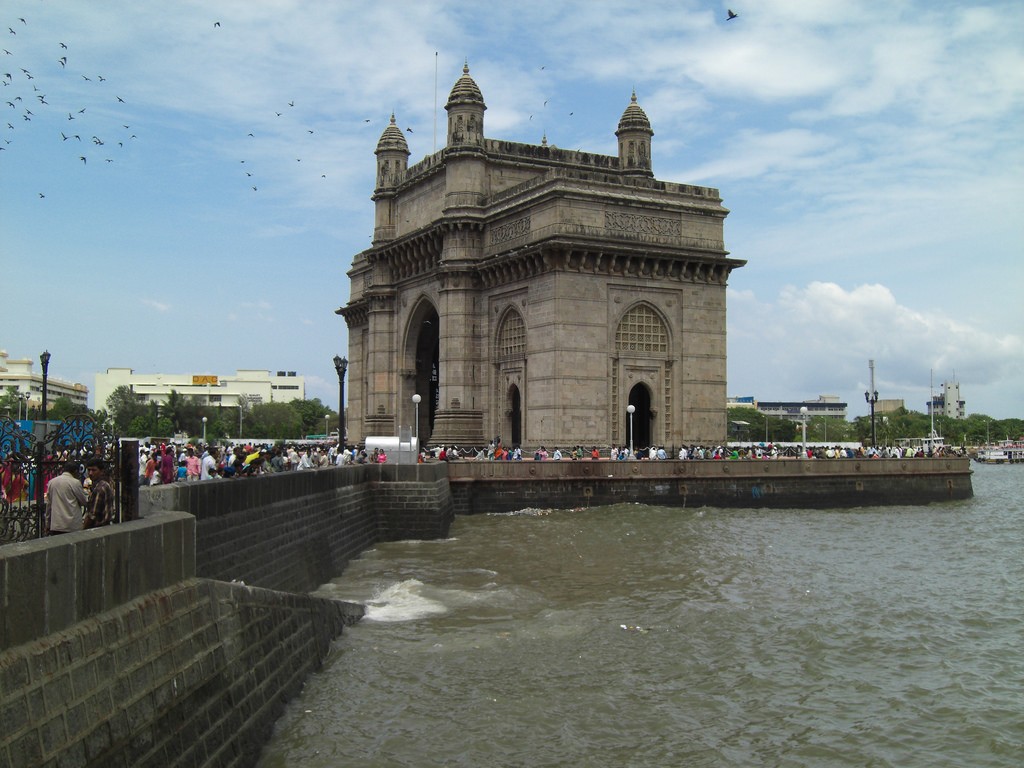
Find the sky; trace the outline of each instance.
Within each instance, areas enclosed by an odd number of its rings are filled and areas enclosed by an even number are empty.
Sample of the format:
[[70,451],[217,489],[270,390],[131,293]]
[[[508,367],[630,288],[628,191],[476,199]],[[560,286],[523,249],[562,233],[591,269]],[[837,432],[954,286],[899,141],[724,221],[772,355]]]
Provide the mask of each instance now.
[[726,249],[747,264],[731,274],[728,291],[728,395],[801,401],[832,394],[849,403],[849,418],[868,414],[869,359],[879,394],[920,412],[944,381],[957,381],[968,413],[1008,419],[1024,413],[1024,4],[1017,2],[729,0],[543,2],[211,0],[1,0],[0,5],[0,276],[5,318],[0,344],[14,359],[51,352],[50,376],[94,387],[94,375],[114,366],[148,372],[232,375],[238,369],[295,370],[306,379],[306,394],[336,408],[338,385],[331,358],[347,352],[347,327],[335,310],[349,301],[348,268],[372,240],[375,147],[393,112],[411,148],[410,166],[444,144],[445,102],[465,63],[485,97],[487,137],[617,155],[615,128],[634,90],[653,127],[653,173],[660,180],[717,187],[730,213],[725,223]]

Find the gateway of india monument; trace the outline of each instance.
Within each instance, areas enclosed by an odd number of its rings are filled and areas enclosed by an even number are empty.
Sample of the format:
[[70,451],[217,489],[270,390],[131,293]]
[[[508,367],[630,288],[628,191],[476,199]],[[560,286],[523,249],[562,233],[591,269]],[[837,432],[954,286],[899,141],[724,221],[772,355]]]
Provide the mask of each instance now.
[[375,435],[397,435],[401,426],[410,426],[423,445],[481,446],[499,435],[506,446],[553,447],[625,445],[633,438],[635,446],[721,443],[726,439],[726,286],[730,272],[747,262],[727,257],[723,239],[724,208],[717,189],[655,180],[652,170],[652,127],[634,93],[617,126],[618,156],[526,144],[485,137],[485,99],[466,65],[447,100],[447,140],[444,148],[410,168],[407,142],[393,115],[376,148],[375,228],[371,247],[353,258],[349,303],[338,310],[349,330],[348,442],[357,443]]

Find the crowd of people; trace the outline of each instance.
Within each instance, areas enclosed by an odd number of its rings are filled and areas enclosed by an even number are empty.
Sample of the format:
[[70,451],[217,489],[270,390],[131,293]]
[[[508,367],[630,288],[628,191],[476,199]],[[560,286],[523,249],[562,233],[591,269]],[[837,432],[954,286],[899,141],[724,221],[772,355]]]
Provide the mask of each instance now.
[[[342,447],[337,443],[327,444],[292,443],[280,445],[145,445],[141,447],[139,465],[140,486],[251,476],[334,466],[387,463],[389,458],[384,448]],[[632,450],[627,445],[614,445],[606,447],[575,445],[571,447],[549,449],[542,444],[529,455],[518,445],[506,447],[498,436],[485,447],[461,448],[456,445],[440,445],[419,450],[418,462],[467,460],[486,461],[564,461],[600,460],[623,461],[703,460],[764,460],[803,457],[813,459],[872,458],[901,458],[942,454],[942,447],[931,453],[893,446],[887,447],[814,446],[805,448],[792,445],[781,446],[770,443],[742,446],[725,446],[685,445],[670,451],[663,446],[653,446]]]

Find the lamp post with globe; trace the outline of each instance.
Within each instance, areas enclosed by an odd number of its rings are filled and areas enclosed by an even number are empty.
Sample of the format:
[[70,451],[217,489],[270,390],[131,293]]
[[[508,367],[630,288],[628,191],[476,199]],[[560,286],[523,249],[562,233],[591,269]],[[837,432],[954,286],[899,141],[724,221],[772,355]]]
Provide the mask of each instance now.
[[634,404],[629,404],[626,409],[629,417],[629,451],[630,459],[634,458],[633,447],[633,415],[636,410]]
[[412,396],[412,401],[414,405],[414,418],[415,436],[417,448],[419,452],[419,405],[421,401],[421,396],[417,393]]

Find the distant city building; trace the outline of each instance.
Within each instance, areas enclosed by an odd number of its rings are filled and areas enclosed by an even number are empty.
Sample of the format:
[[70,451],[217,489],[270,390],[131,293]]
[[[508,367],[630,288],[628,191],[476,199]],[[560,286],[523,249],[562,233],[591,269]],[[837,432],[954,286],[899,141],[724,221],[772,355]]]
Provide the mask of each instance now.
[[108,368],[106,373],[95,374],[95,409],[105,408],[110,395],[119,387],[128,386],[141,402],[166,402],[172,390],[183,396],[192,397],[204,404],[237,407],[243,399],[251,405],[275,402],[286,402],[305,399],[304,377],[299,376],[293,371],[277,371],[275,376],[267,370],[240,369],[232,376],[197,374],[136,373],[131,368]]
[[905,401],[901,398],[893,398],[889,399],[881,399],[876,403],[875,410],[876,414],[891,413],[898,411],[905,408]]
[[964,419],[966,416],[965,401],[960,398],[960,388],[958,382],[944,382],[942,386],[942,394],[932,394],[931,399],[927,404],[927,414],[944,416],[956,419]]
[[[36,361],[31,358],[11,359],[5,350],[0,350],[0,391],[5,391],[13,387],[21,397],[26,400],[28,408],[40,408],[42,404],[42,371],[37,372],[33,369]],[[80,405],[87,405],[89,389],[81,383],[71,383],[48,374],[47,379],[47,394],[48,404],[52,405],[55,400],[61,397],[66,397],[73,403]]]
[[808,417],[823,416],[846,419],[847,415],[847,403],[840,401],[838,396],[828,395],[821,395],[816,400],[793,401],[759,401],[751,396],[733,396],[728,398],[727,407],[751,407],[765,415],[791,419],[800,417],[802,407],[806,407]]

